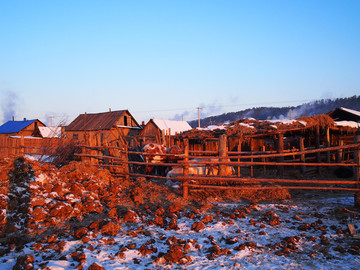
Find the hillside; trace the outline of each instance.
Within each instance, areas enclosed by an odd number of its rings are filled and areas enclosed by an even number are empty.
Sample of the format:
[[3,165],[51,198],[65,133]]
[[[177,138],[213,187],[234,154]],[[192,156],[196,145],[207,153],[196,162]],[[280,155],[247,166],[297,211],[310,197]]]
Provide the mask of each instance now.
[[[324,99],[312,102],[301,104],[303,105],[284,107],[256,107],[236,112],[230,112],[215,116],[212,116],[201,119],[201,126],[207,126],[212,124],[216,124],[235,121],[239,119],[246,118],[254,118],[259,120],[274,119],[288,118],[295,119],[301,116],[311,116],[321,114],[325,114],[339,107],[344,107],[356,110],[360,110],[360,96],[354,96],[346,98],[328,99]],[[194,120],[189,122],[192,127],[196,127],[198,124],[198,120]]]

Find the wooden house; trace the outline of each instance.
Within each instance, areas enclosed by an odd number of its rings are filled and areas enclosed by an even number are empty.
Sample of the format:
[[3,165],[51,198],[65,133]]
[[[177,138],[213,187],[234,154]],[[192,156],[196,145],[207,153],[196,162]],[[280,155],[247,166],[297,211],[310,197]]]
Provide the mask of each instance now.
[[65,128],[65,136],[68,138],[85,142],[90,141],[90,145],[102,145],[106,142],[110,142],[130,136],[136,135],[140,132],[141,128],[140,126],[128,110],[119,110],[117,111],[112,111],[100,113],[86,113],[80,115],[67,126]]
[[12,137],[16,136],[27,137],[41,137],[39,129],[39,127],[43,127],[45,126],[40,120],[36,119],[30,120],[25,119],[22,121],[9,121],[0,126],[0,136],[3,137]]
[[354,138],[355,134],[360,134],[360,112],[358,111],[342,107],[339,107],[327,114],[334,120],[335,126],[331,130],[332,137],[335,137],[335,139],[331,139],[338,141],[338,144],[349,144],[354,142]]
[[[160,119],[150,119],[149,121],[143,128],[140,132],[139,135],[142,144],[153,142],[166,144],[166,137],[173,136],[192,129],[192,127],[185,121],[164,120]],[[168,139],[168,143],[170,143],[169,141]]]

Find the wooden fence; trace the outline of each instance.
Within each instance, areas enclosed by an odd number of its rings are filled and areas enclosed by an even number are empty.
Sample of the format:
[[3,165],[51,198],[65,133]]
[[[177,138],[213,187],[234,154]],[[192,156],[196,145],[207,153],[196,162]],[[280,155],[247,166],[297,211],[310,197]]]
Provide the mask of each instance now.
[[[353,191],[355,195],[355,205],[360,207],[360,136],[356,136],[353,144],[328,147],[305,148],[300,144],[300,149],[285,150],[280,147],[279,151],[242,152],[227,151],[227,139],[225,134],[220,137],[218,151],[189,151],[189,143],[186,138],[182,143],[184,152],[175,155],[167,154],[160,155],[172,161],[160,163],[147,163],[141,160],[127,159],[106,155],[102,146],[97,155],[81,154],[83,158],[94,158],[98,160],[97,165],[107,167],[128,165],[129,170],[119,174],[125,176],[154,178],[167,180],[182,181],[183,197],[188,198],[188,193],[200,189],[236,190],[241,189],[273,189],[278,188],[312,190],[336,190]],[[174,176],[168,176],[152,174],[145,174],[143,168],[148,167],[160,167],[180,168],[181,174]],[[202,168],[203,172],[216,166],[218,173],[212,175],[192,173],[192,168]],[[341,169],[350,175],[343,177],[335,177],[327,172]],[[119,149],[129,156],[145,156],[145,153],[136,151],[126,151]],[[226,172],[229,167],[234,169],[234,173],[230,176]]]
[[42,156],[55,154],[55,151],[62,141],[58,138],[40,138],[30,137],[32,138],[24,137],[0,137],[0,157],[4,157],[22,155],[35,155]]

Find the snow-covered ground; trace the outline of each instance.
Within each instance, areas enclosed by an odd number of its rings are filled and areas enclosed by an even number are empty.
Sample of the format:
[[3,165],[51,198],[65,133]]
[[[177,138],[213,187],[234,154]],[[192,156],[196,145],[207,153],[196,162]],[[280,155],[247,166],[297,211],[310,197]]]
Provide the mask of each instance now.
[[[79,264],[73,252],[84,253],[82,266],[85,270],[95,261],[106,269],[302,269],[360,269],[360,242],[348,233],[348,224],[354,225],[356,229],[360,228],[359,213],[353,209],[354,197],[350,197],[320,198],[301,202],[292,200],[286,202],[250,205],[249,203],[210,203],[207,211],[197,210],[170,213],[163,217],[168,225],[172,218],[177,224],[171,229],[167,226],[160,227],[154,223],[154,216],[140,214],[136,222],[121,223],[122,230],[115,236],[106,236],[89,231],[87,240],[79,240],[69,234],[58,234],[55,240],[44,239],[41,249],[37,251],[36,244],[29,242],[21,252],[12,251],[0,258],[0,269],[12,269],[21,254],[31,254],[35,257],[34,269],[75,269]],[[171,255],[169,251],[177,245],[181,251],[179,263],[170,263],[163,258]],[[196,230],[193,226],[202,221],[206,228]],[[56,251],[56,246],[61,246],[60,250]]]

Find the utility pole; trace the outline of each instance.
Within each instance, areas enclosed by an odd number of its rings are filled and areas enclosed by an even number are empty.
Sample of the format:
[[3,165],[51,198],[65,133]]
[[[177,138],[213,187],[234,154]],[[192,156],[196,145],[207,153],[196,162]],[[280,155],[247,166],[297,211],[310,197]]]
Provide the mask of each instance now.
[[201,127],[200,124],[200,107],[197,107],[198,111],[198,127],[200,128]]

